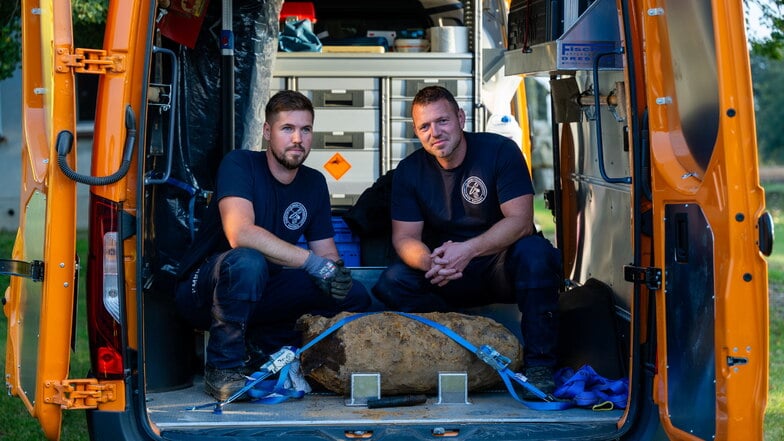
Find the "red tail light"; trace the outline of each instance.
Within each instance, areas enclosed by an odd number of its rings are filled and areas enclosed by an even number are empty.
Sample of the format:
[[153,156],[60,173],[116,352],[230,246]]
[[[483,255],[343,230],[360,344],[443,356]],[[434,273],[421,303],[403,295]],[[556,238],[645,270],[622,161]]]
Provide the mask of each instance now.
[[95,376],[99,378],[121,378],[123,374],[122,311],[121,305],[123,294],[121,240],[119,234],[120,205],[91,194],[90,205],[89,250],[87,276],[87,313],[92,369]]

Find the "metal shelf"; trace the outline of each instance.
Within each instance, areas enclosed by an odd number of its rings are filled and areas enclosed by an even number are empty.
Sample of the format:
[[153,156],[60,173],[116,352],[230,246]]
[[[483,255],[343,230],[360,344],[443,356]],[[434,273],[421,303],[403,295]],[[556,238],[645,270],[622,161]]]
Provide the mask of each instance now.
[[473,55],[469,53],[460,54],[427,52],[417,53],[393,53],[375,54],[353,53],[293,53],[281,52],[276,55],[273,67],[273,75],[280,77],[330,76],[343,77],[459,77],[471,78],[472,72]]

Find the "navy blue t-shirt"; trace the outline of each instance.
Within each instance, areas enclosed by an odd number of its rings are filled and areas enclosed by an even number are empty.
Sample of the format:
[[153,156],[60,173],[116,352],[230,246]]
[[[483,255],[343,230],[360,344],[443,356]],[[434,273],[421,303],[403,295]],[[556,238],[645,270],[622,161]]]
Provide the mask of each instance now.
[[482,234],[504,217],[499,206],[507,201],[523,195],[534,193],[528,169],[519,147],[510,139],[497,134],[464,132],[468,148],[462,165],[450,170],[444,170],[433,156],[422,149],[415,151],[399,163],[393,176],[391,214],[393,220],[413,222],[424,221],[423,242],[433,249],[448,240],[463,241]]
[[255,214],[255,224],[269,231],[282,240],[295,244],[303,234],[308,242],[329,238],[334,236],[329,195],[325,177],[319,172],[304,165],[300,166],[293,181],[288,184],[283,184],[276,180],[269,170],[266,153],[247,150],[233,150],[223,158],[218,171],[216,196],[219,200],[225,197],[240,197],[252,202]]

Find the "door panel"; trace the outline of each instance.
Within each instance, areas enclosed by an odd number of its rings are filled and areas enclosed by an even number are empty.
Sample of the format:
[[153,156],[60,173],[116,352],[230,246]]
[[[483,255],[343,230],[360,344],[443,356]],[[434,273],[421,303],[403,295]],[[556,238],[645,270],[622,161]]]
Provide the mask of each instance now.
[[[21,352],[21,361],[23,365],[37,365],[38,349],[38,340],[37,335],[40,328],[41,293],[41,283],[28,278],[21,279],[20,300],[23,320],[18,321],[21,338],[19,345]],[[26,206],[23,219],[24,248],[22,260],[27,261],[44,261],[44,244],[43,239],[45,231],[46,198],[45,194],[35,191]],[[23,392],[31,402],[35,401],[35,390],[36,370],[21,370],[19,374]]]
[[665,255],[667,282],[664,290],[667,325],[667,352],[668,406],[672,423],[684,431],[706,440],[714,440],[715,432],[716,409],[715,360],[716,355],[714,323],[715,319],[713,259],[713,236],[701,209],[695,204],[679,204],[666,206],[665,235]]
[[767,397],[768,345],[767,265],[758,245],[758,221],[765,213],[764,192],[759,183],[753,100],[742,1],[667,0],[641,18],[647,46],[644,55],[646,99],[649,113],[652,189],[654,266],[663,270],[662,289],[656,293],[657,371],[654,388],[663,428],[671,439],[761,440],[765,405]]
[[[57,168],[56,135],[63,130],[75,133],[74,75],[65,64],[65,59],[72,51],[71,6],[69,1],[22,1],[23,59],[22,123],[23,127],[22,153],[21,174],[20,197],[20,222],[12,260],[32,263],[41,270],[36,278],[15,274],[7,291],[4,311],[8,318],[6,365],[6,381],[10,386],[10,393],[20,398],[33,416],[38,419],[47,438],[59,439],[61,419],[61,397],[57,385],[68,377],[76,286],[76,257],[75,249],[76,201],[75,184]],[[75,149],[66,159],[71,168],[75,168]]]

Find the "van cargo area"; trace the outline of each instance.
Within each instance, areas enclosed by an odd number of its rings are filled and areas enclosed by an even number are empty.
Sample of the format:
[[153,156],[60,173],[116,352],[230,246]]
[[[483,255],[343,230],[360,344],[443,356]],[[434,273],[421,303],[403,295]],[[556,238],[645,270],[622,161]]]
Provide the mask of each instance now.
[[537,411],[528,409],[513,399],[505,390],[470,394],[468,404],[435,404],[438,399],[430,396],[425,404],[415,406],[374,409],[346,406],[346,397],[330,394],[310,394],[300,400],[292,400],[276,405],[246,403],[231,403],[218,414],[213,413],[213,407],[189,411],[188,407],[207,403],[201,382],[196,380],[193,387],[175,392],[147,394],[147,409],[150,420],[171,439],[177,439],[177,432],[199,429],[202,436],[230,433],[245,437],[260,436],[269,437],[296,436],[296,440],[362,438],[399,440],[404,439],[432,439],[436,437],[467,439],[559,439],[609,439],[616,432],[623,410],[601,411],[576,408],[560,411]]
[[[501,439],[579,439],[606,438],[617,432],[624,410],[599,411],[577,408],[560,411],[533,410],[514,400],[500,380],[493,390],[470,391],[464,404],[439,404],[438,394],[428,395],[426,403],[414,406],[379,409],[347,405],[348,395],[332,393],[311,383],[316,392],[274,405],[233,402],[216,414],[211,408],[187,409],[210,402],[203,386],[202,334],[182,325],[168,298],[170,273],[179,266],[211,193],[220,147],[211,105],[220,95],[220,78],[202,75],[214,64],[216,55],[197,40],[197,50],[175,59],[163,58],[160,71],[165,82],[172,63],[178,63],[182,79],[179,89],[180,100],[193,104],[184,117],[186,130],[178,130],[173,145],[175,161],[167,183],[143,186],[147,211],[143,260],[149,271],[142,272],[144,329],[145,410],[153,426],[174,439],[178,433],[290,436],[318,439],[323,431],[324,437],[389,439],[447,437]],[[381,185],[400,160],[420,146],[410,121],[411,99],[421,87],[438,83],[451,91],[466,114],[466,130],[482,130],[488,113],[480,103],[494,68],[479,61],[482,54],[498,63],[499,48],[493,41],[493,19],[482,15],[476,2],[425,1],[354,3],[324,0],[313,2],[313,31],[324,38],[323,45],[376,45],[363,39],[370,30],[394,31],[397,36],[425,38],[428,27],[440,24],[469,26],[468,53],[398,52],[389,44],[381,54],[375,51],[317,53],[277,51],[272,67],[261,54],[269,54],[271,42],[261,39],[263,51],[246,52],[240,44],[235,50],[238,105],[250,109],[280,89],[300,90],[315,103],[314,148],[305,164],[323,172],[331,194],[339,251],[353,268],[352,274],[370,290],[383,267],[393,258],[388,218],[360,231],[348,231],[343,220],[368,188]],[[628,307],[631,284],[621,288],[622,301],[613,289],[601,282],[574,283],[572,295],[563,297],[563,324],[558,364],[576,369],[587,363],[609,379],[625,378],[629,371],[628,347],[631,330]],[[234,139],[236,147],[255,148],[264,115],[239,111]],[[490,316],[518,336],[520,315],[515,304],[491,306],[471,313]],[[233,28],[238,41],[263,28],[264,10],[249,10]],[[153,176],[165,169],[162,157],[148,156],[147,171]],[[628,188],[612,188],[622,207],[629,204]],[[372,195],[379,213],[389,213],[382,200]],[[628,230],[614,229],[604,234],[608,237],[628,235]],[[248,75],[253,71],[268,73],[269,78]],[[166,125],[165,114],[150,116]],[[171,182],[187,182],[189,192]],[[377,351],[396,351],[392,346]],[[607,144],[619,141],[608,136]],[[185,87],[199,82],[200,88]],[[612,259],[626,258],[625,252]],[[604,77],[620,77],[615,72]]]

